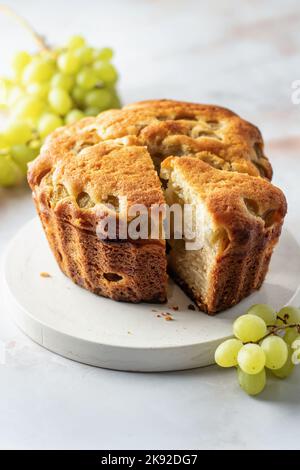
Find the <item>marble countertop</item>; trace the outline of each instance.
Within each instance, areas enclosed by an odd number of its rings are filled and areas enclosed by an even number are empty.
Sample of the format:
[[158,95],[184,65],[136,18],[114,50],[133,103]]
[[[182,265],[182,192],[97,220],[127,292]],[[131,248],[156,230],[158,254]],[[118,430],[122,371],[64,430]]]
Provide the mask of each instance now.
[[[285,191],[289,204],[286,225],[300,243],[299,184],[300,164],[300,106],[292,103],[292,83],[300,77],[300,6],[297,0],[200,1],[196,0],[92,0],[80,1],[54,0],[50,2],[29,0],[11,0],[6,2],[24,16],[53,43],[60,44],[74,33],[81,32],[94,44],[111,45],[116,51],[116,63],[121,72],[120,89],[124,103],[142,99],[162,97],[217,103],[231,108],[260,127],[266,140],[267,151],[274,167],[274,182]],[[268,388],[256,399],[243,394],[237,385],[234,371],[222,370],[214,366],[190,371],[158,374],[128,373],[98,369],[73,362],[53,354],[30,341],[14,325],[3,307],[0,291],[0,339],[5,345],[5,359],[0,355],[0,378],[0,448],[96,448],[103,449],[127,448],[272,449],[299,448],[300,390],[299,369],[288,381],[270,380]],[[25,186],[10,190],[0,190],[0,259],[11,238],[22,225],[35,215],[29,190]],[[0,38],[6,46],[1,52],[0,73],[7,74],[10,54],[21,48],[34,49],[31,40],[9,19],[0,16]]]

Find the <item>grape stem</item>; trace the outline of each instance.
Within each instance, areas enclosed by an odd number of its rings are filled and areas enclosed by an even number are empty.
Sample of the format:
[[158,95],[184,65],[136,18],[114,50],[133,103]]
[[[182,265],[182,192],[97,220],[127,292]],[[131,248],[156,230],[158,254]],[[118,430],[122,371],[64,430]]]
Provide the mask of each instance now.
[[41,50],[50,50],[49,46],[46,42],[43,36],[36,32],[27,20],[18,14],[11,8],[6,5],[0,4],[0,11],[13,18],[26,30],[30,33],[36,43]]
[[297,329],[300,334],[300,324],[294,323],[296,324],[287,324],[279,326],[273,325],[268,325],[268,328],[270,328],[270,330],[260,341],[273,334],[277,335],[276,334],[277,332],[285,330],[288,328],[297,328]]

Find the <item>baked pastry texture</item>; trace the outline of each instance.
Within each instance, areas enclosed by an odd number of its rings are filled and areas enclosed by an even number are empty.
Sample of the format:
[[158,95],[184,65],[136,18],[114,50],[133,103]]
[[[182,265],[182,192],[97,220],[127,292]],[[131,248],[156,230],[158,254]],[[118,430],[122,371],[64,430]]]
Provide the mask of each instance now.
[[214,313],[235,304],[254,290],[260,287],[265,277],[274,246],[279,237],[283,218],[286,210],[285,200],[281,191],[264,179],[229,171],[216,169],[201,160],[188,157],[169,157],[162,163],[161,174],[169,182],[166,194],[167,201],[170,205],[176,202],[193,205],[195,209],[193,213],[195,219],[197,209],[200,224],[191,221],[194,231],[194,239],[199,241],[199,248],[187,249],[183,240],[171,240],[171,249],[168,256],[170,270],[179,284],[195,301],[200,308],[209,313]]
[[[47,138],[37,159],[29,165],[28,179],[36,206],[51,248],[62,271],[78,284],[93,292],[116,300],[162,302],[166,301],[167,281],[167,267],[166,244],[163,236],[142,240],[133,240],[128,233],[125,239],[103,240],[95,233],[103,215],[115,214],[118,221],[128,220],[128,213],[122,205],[122,198],[127,197],[128,206],[143,204],[149,212],[153,204],[163,204],[165,199],[159,176],[161,170],[162,181],[169,184],[166,194],[167,203],[172,196],[184,202],[188,199],[184,190],[187,185],[193,197],[192,205],[199,201],[207,215],[209,238],[208,246],[197,252],[189,270],[189,254],[178,241],[167,240],[171,247],[169,262],[171,273],[195,301],[202,310],[212,314],[231,306],[260,286],[266,274],[273,248],[278,240],[286,209],[286,203],[282,192],[271,184],[272,168],[264,152],[263,141],[259,130],[230,111],[216,106],[202,105],[165,100],[140,102],[117,110],[111,110],[58,129]],[[194,279],[188,271],[196,272]]]

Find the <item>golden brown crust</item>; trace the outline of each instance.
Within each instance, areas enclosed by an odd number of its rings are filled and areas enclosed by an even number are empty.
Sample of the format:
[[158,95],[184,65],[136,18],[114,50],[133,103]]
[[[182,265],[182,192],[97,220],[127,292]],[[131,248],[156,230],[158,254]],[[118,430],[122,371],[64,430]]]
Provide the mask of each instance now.
[[[164,200],[159,181],[152,162],[158,167],[164,159],[170,156],[191,156],[195,165],[203,160],[212,167],[272,179],[272,167],[263,152],[263,141],[259,130],[229,110],[217,106],[193,104],[167,100],[138,102],[119,110],[110,110],[94,118],[86,118],[74,124],[58,129],[47,138],[40,155],[29,167],[28,180],[33,192],[35,202],[51,247],[62,270],[77,283],[92,291],[118,300],[141,301],[164,301],[166,297],[166,274],[165,243],[161,240],[150,240],[144,243],[138,243],[129,239],[122,243],[108,244],[94,237],[100,214],[97,209],[111,202],[120,217],[126,217],[120,205],[121,196],[126,196],[129,205],[142,203],[149,209],[152,204],[162,204]],[[121,272],[122,280],[108,280],[104,278],[105,272]],[[234,190],[228,201],[222,201],[224,211],[226,204],[237,204]],[[238,221],[234,219],[235,231],[242,238],[245,229],[240,229]],[[118,261],[125,251],[128,263],[122,267]],[[217,214],[220,223],[226,223],[226,212]],[[216,299],[221,293],[215,291],[211,295]],[[248,176],[231,173],[241,178]],[[109,271],[116,264],[115,271]],[[140,269],[143,263],[146,269]]]
[[[176,171],[205,206],[214,225],[225,232],[225,242],[217,254],[213,268],[209,274],[208,289],[205,298],[197,297],[196,293],[192,291],[192,296],[200,308],[208,313],[214,313],[225,309],[235,304],[261,286],[266,274],[273,249],[279,238],[287,206],[285,198],[281,190],[277,188],[263,178],[215,169],[204,162],[190,157],[169,157],[162,164],[162,171],[166,174]],[[185,290],[191,295],[191,291],[181,278],[176,273],[176,279]]]

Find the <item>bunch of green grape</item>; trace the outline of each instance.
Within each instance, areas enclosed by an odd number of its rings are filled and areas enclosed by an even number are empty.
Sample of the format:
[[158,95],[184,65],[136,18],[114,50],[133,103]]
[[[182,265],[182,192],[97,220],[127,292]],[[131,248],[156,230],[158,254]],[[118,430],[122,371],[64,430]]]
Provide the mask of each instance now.
[[276,377],[285,378],[292,373],[295,365],[300,363],[300,309],[288,306],[281,309],[278,313],[270,306],[266,304],[255,304],[245,314],[237,318],[233,325],[233,331],[235,338],[229,339],[219,345],[215,352],[215,362],[222,367],[237,367],[238,382],[243,390],[250,395],[258,395],[266,386],[266,369],[270,370]]
[[35,55],[31,55],[24,51],[18,52],[12,59],[12,79],[0,78],[0,106],[8,112],[7,124],[0,132],[0,186],[13,186],[23,179],[27,169],[27,163],[36,157],[46,136],[58,127],[67,124],[73,123],[85,116],[94,116],[106,109],[120,107],[120,102],[115,88],[118,77],[117,71],[111,61],[113,54],[112,48],[105,48],[99,49],[88,46],[82,36],[77,35],[70,38],[65,47],[56,49],[44,49]]

